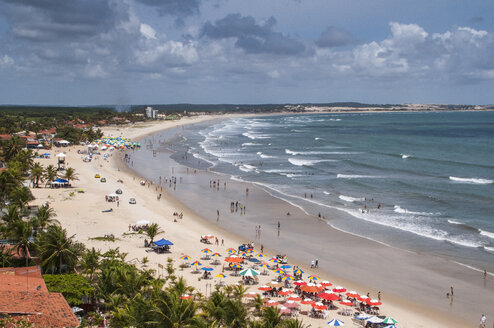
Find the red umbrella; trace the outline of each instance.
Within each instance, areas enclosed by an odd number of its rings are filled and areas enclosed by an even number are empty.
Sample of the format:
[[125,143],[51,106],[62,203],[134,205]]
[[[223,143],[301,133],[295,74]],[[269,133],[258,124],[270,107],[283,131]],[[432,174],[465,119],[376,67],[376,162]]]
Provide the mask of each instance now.
[[299,281],[295,281],[293,284],[298,286],[302,286],[307,284],[307,283],[301,280],[297,280]]
[[225,261],[229,263],[238,263],[243,262],[243,259],[240,257],[229,257],[225,258]]
[[303,300],[302,299],[301,304],[311,304],[309,305],[316,304],[314,303],[316,302],[311,299],[307,298]]
[[340,297],[336,294],[332,293],[328,293],[325,292],[318,294],[317,297],[327,300],[332,301],[340,300]]
[[371,306],[377,306],[382,305],[382,302],[378,301],[380,300],[371,299],[369,300],[367,300],[366,303]]
[[357,296],[357,299],[362,302],[365,302],[370,299],[370,297],[365,295],[361,295]]
[[280,314],[290,314],[291,312],[292,311],[288,308],[284,306],[283,305],[280,309]]
[[343,293],[347,291],[347,289],[340,286],[338,286],[334,288],[333,291],[333,292],[338,293]]
[[301,301],[302,299],[298,296],[292,296],[287,299],[290,301]]
[[352,302],[348,300],[344,300],[344,301],[339,302],[339,304],[347,306],[353,306],[353,303]]
[[352,298],[356,298],[360,295],[358,293],[354,291],[349,291],[351,292],[347,292],[346,295],[347,296]]
[[188,300],[193,298],[193,297],[192,295],[184,294],[180,296],[180,299]]
[[332,283],[331,283],[327,281],[323,281],[319,283],[324,287],[327,287],[332,286]]
[[299,306],[299,304],[294,301],[289,301],[291,300],[287,301],[284,305],[285,307],[290,308],[298,308]]
[[258,288],[258,289],[262,291],[268,291],[272,290],[272,288],[268,286],[264,285]]
[[283,290],[277,293],[280,295],[285,296],[289,295],[293,293],[292,291],[287,289],[283,289]]
[[265,302],[265,306],[277,306],[279,303],[277,301],[273,300],[268,300]]
[[312,293],[318,293],[320,292],[325,288],[321,286],[320,287],[313,284],[307,284],[305,285],[300,287],[301,290],[305,292]]
[[319,310],[326,310],[327,308],[324,304],[320,302],[316,302],[316,303],[312,305],[314,309]]

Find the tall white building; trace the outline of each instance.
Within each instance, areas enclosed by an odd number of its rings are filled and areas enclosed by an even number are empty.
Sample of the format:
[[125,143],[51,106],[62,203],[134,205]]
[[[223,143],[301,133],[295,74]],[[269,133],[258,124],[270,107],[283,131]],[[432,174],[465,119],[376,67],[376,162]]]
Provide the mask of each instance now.
[[157,118],[158,110],[154,110],[151,106],[149,106],[145,108],[145,113],[147,118],[155,119]]

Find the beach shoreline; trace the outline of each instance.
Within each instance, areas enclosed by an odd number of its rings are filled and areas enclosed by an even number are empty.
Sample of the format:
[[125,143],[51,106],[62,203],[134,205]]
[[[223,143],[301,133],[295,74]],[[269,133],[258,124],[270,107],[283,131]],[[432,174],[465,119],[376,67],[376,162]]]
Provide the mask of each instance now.
[[[434,327],[464,327],[473,326],[467,323],[481,314],[475,314],[470,315],[462,315],[460,321],[455,317],[459,314],[458,307],[462,306],[462,300],[455,300],[455,305],[444,309],[431,309],[429,304],[419,304],[388,292],[389,288],[369,288],[368,286],[373,284],[366,283],[359,285],[353,282],[356,279],[338,279],[338,274],[331,270],[325,269],[325,264],[321,263],[321,269],[315,272],[320,273],[322,277],[331,279],[339,284],[356,289],[362,292],[368,291],[374,294],[379,290],[384,290],[384,300],[385,304],[383,307],[384,312],[402,319],[400,326],[405,327],[425,327],[427,323],[432,321],[436,323]],[[146,188],[139,185],[139,175],[134,172],[123,163],[120,158],[123,153],[115,152],[112,159],[104,163],[101,158],[97,160],[90,165],[85,165],[81,163],[77,163],[77,172],[81,167],[81,180],[92,180],[83,182],[89,186],[97,182],[91,177],[95,169],[106,173],[105,175],[116,177],[124,177],[125,181],[124,185],[130,193],[139,194],[139,198],[143,194],[142,189],[147,189],[146,200],[143,204],[138,205],[139,209],[145,208],[147,211],[155,205],[150,204],[156,202],[155,196],[158,191],[151,188]],[[241,235],[241,231],[228,231],[233,229],[227,229],[220,227],[210,218],[204,218],[204,215],[199,216],[193,208],[189,208],[175,197],[173,192],[167,192],[163,191],[163,201],[160,207],[165,207],[170,210],[183,211],[186,219],[182,222],[188,221],[188,228],[194,227],[193,231],[188,231],[186,240],[198,240],[198,235],[193,234],[199,231],[221,235],[230,245],[241,242],[250,241],[247,235]],[[178,127],[182,125],[195,123],[206,120],[215,119],[220,119],[230,117],[235,117],[235,115],[217,115],[219,116],[208,117],[200,119],[193,119],[170,123],[161,122],[141,125],[140,127],[108,128],[104,129],[106,135],[112,134],[116,135],[120,133],[125,136],[135,139],[140,139],[166,129]],[[55,206],[55,210],[59,213],[63,226],[67,225],[68,232],[80,232],[80,227],[77,223],[79,218],[74,219],[63,217],[69,214],[71,210],[63,206]],[[177,235],[183,234],[185,229],[180,221],[180,226],[174,223],[170,212],[157,219],[157,221],[166,223],[165,227],[166,235],[171,235],[174,231]],[[369,241],[361,242],[363,241],[355,242],[351,240],[353,243],[352,247],[359,248],[371,247],[387,256],[396,251],[382,245],[377,246]],[[296,238],[296,234],[290,235],[290,227],[296,227],[296,211],[294,208],[291,218],[292,222],[286,219],[282,221],[282,234],[290,238]],[[290,259],[296,258],[303,268],[307,268],[307,261],[300,261],[308,256],[307,251],[300,251],[296,252],[287,252],[291,263],[295,263]],[[311,223],[312,227],[308,230],[311,234],[315,231],[326,231],[331,228],[325,223],[320,222],[314,217]],[[280,243],[273,243],[267,242],[266,244],[266,250],[271,249],[276,250],[289,248],[286,244]],[[458,272],[453,272],[451,277],[459,281],[466,276],[469,280],[474,276],[466,274],[459,269]],[[349,236],[342,237],[346,233],[332,229],[334,238],[341,238],[341,244],[348,242]],[[133,240],[127,245],[122,247],[127,248],[137,247],[137,251],[144,252],[141,247],[137,246],[142,239],[137,241]],[[259,192],[260,197],[265,197],[257,187],[251,187],[250,197],[254,198],[255,194]],[[276,228],[263,227],[263,234],[276,234]],[[283,203],[278,199],[273,207],[285,209],[289,204]],[[136,211],[131,212],[128,217],[119,220],[120,224],[130,224],[129,220]],[[450,284],[444,277],[440,278],[445,284],[440,287],[444,290],[448,289]],[[90,241],[85,241],[88,246],[95,245],[101,247],[101,243]],[[84,231],[79,238],[88,236],[95,232],[94,231]],[[461,284],[454,286],[461,296],[462,288]],[[36,197],[42,200],[47,199],[46,194],[41,193],[40,197]],[[346,263],[346,269],[352,270],[352,263]],[[249,205],[248,212],[256,211],[255,207]],[[314,245],[305,245],[306,250],[314,249]],[[429,263],[429,268],[431,271],[436,263]],[[101,197],[101,192],[97,187],[91,192],[96,193],[99,191]],[[233,188],[234,182],[228,181],[229,187]],[[78,159],[73,157],[68,160],[72,163]],[[488,286],[483,288],[492,289],[492,284],[490,281]],[[398,277],[394,277],[394,280],[408,280]],[[186,251],[191,248],[184,245],[183,249]],[[111,229],[112,223],[104,225]],[[445,299],[442,292],[438,298]],[[348,252],[348,250],[340,249],[340,252]],[[110,243],[105,243],[105,247],[111,246]],[[465,289],[468,289],[469,284],[465,284]],[[411,272],[408,277],[413,274],[418,272]],[[184,173],[184,180],[188,178]],[[88,168],[92,168],[92,170],[83,170]],[[238,187],[239,191],[244,187]],[[428,271],[420,271],[421,274]],[[454,312],[455,318],[451,318]],[[72,147],[71,152],[76,149]],[[398,257],[403,256],[401,252]],[[325,271],[331,272],[327,275]],[[177,164],[177,171],[180,164]],[[59,200],[55,200],[56,205]],[[360,238],[354,236],[350,238]],[[421,260],[420,258],[413,261]],[[79,217],[79,213],[75,216]],[[376,270],[368,270],[372,272]],[[135,180],[137,174],[137,181]]]

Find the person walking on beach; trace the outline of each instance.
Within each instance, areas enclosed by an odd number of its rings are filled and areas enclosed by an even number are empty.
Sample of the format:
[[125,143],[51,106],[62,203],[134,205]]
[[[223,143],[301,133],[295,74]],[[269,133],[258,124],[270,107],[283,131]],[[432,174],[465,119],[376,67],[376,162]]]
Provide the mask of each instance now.
[[486,327],[486,323],[487,319],[485,315],[483,313],[480,320],[480,324],[479,326],[480,328],[484,328]]
[[315,268],[318,268],[318,263],[319,263],[317,258],[315,261]]
[[280,227],[281,225],[279,220],[277,226],[278,226],[278,230],[280,230]]
[[450,294],[452,298],[454,295],[454,289],[452,285],[450,288]]
[[264,248],[263,245],[262,243],[260,249],[261,249],[261,253],[263,253]]

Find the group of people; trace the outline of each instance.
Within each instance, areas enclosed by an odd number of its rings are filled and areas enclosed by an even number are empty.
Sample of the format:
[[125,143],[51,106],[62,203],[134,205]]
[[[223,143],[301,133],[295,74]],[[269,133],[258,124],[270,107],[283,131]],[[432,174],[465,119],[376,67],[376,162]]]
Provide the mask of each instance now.
[[239,209],[240,211],[240,215],[245,214],[246,210],[246,206],[239,202],[240,201],[233,202],[235,201],[231,201],[230,204],[230,212],[233,213],[237,213]]
[[312,260],[311,263],[311,268],[317,268],[319,267],[319,263],[318,259],[314,259],[316,260]]
[[145,231],[149,228],[149,224],[141,225],[133,225],[129,224],[128,229],[129,227],[129,231],[133,231],[136,232],[141,231]]

